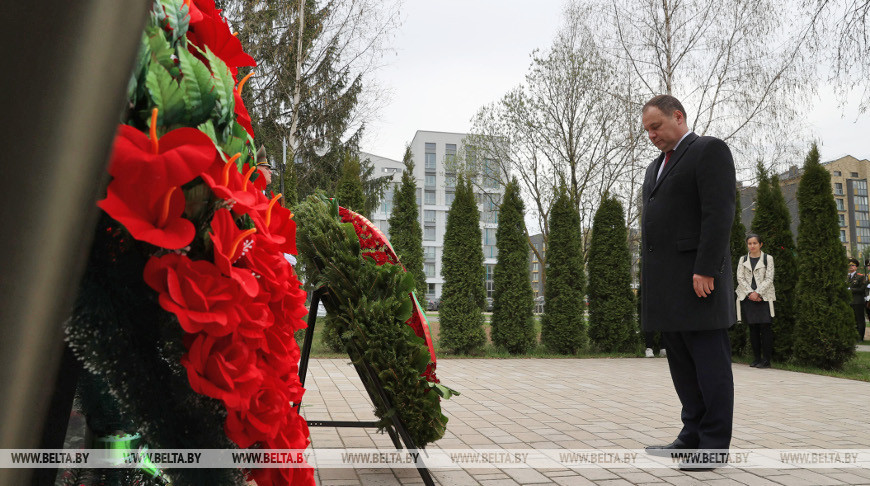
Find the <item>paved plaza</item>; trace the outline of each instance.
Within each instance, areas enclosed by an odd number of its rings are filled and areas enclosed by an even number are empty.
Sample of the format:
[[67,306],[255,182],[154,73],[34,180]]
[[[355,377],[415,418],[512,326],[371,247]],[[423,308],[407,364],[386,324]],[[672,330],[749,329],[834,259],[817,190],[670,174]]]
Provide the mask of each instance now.
[[[442,410],[449,419],[447,434],[428,449],[510,448],[515,449],[642,449],[645,445],[671,442],[679,430],[679,403],[671,382],[665,358],[635,359],[443,359],[438,362],[438,374],[442,382],[463,394],[442,402]],[[732,449],[870,449],[870,383],[772,369],[758,370],[739,364],[733,365],[736,396]],[[759,469],[730,466],[707,472],[686,472],[673,468],[623,468],[531,469],[527,468],[439,469],[431,471],[437,485],[513,485],[517,484],[604,485],[654,484],[769,485],[809,485],[870,484],[870,469]],[[373,420],[372,405],[348,359],[312,359],[302,413],[310,420]],[[378,485],[423,484],[416,469],[320,469],[317,473],[319,485]],[[313,448],[378,448],[390,451],[392,443],[387,435],[368,429],[311,427]]]

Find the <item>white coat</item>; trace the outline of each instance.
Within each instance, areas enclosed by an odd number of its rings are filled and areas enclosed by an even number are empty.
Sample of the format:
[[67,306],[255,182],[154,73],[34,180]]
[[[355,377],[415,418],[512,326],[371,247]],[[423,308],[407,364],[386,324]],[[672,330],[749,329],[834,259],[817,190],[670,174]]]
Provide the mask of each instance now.
[[762,253],[753,271],[751,263],[748,255],[744,255],[741,259],[737,269],[737,287],[735,291],[736,295],[737,318],[741,321],[741,307],[740,302],[747,298],[753,291],[751,287],[752,280],[754,275],[757,288],[755,291],[769,304],[771,317],[775,316],[773,303],[776,299],[774,284],[774,260],[770,255],[766,255],[767,261],[765,265],[765,253]]

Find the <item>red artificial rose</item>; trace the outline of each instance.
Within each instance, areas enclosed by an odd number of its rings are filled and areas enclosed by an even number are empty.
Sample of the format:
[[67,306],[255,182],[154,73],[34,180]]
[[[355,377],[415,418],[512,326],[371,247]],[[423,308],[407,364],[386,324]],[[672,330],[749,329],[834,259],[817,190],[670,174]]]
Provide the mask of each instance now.
[[217,197],[229,202],[235,213],[247,213],[254,210],[265,210],[268,206],[268,202],[263,195],[248,190],[249,183],[245,183],[234,162],[234,158],[225,163],[220,157],[216,157],[212,164],[204,171],[200,175]]
[[240,323],[240,317],[236,301],[239,293],[238,285],[222,275],[211,262],[190,260],[187,256],[171,253],[160,257],[151,257],[145,267],[143,274],[146,284],[159,293],[159,303],[162,308],[176,315],[181,326],[188,333],[204,332],[213,336],[222,336],[232,333]]
[[[305,467],[279,468],[257,468],[249,471],[249,478],[255,481],[260,486],[312,485],[314,484],[313,469],[306,464]],[[265,441],[263,449],[304,450],[310,442],[308,439],[309,433],[306,421],[296,413],[295,409],[291,409],[287,417],[287,422],[275,438]]]
[[181,359],[181,364],[186,368],[190,385],[195,392],[223,401],[227,409],[242,409],[247,407],[252,396],[257,392],[264,378],[263,373],[257,365],[257,354],[233,334],[218,338],[202,333],[196,335],[186,354]]
[[182,217],[185,207],[185,197],[178,186],[170,187],[154,184],[149,184],[148,180],[120,177],[113,180],[108,186],[106,199],[98,201],[97,205],[126,228],[135,239],[168,249],[179,249],[189,245],[195,236],[195,229],[192,223]]
[[226,435],[241,448],[247,448],[255,443],[274,438],[285,423],[285,419],[291,408],[288,386],[276,377],[266,375],[259,388],[251,397],[247,407],[243,409],[230,409],[225,424]]
[[265,292],[273,294],[271,300],[280,299],[280,294],[285,292],[284,283],[289,279],[292,272],[292,267],[274,245],[269,245],[269,240],[258,233],[253,234],[254,244],[252,248],[242,256],[240,265],[250,270],[256,275]]
[[264,331],[274,325],[274,316],[269,305],[269,301],[270,295],[264,292],[259,292],[255,298],[249,298],[243,294],[238,306],[240,317],[240,323],[236,332],[243,338],[251,342],[260,342],[264,340]]
[[241,230],[237,227],[231,213],[222,207],[216,211],[211,223],[212,232],[209,233],[214,250],[214,262],[223,274],[238,282],[244,292],[251,297],[255,296],[260,289],[256,279],[250,270],[234,267],[233,264],[253,247],[254,241],[251,235],[257,230]]
[[156,135],[150,136],[129,125],[120,125],[115,141],[108,172],[116,179],[137,179],[141,185],[165,187],[180,186],[194,179],[211,164],[217,154],[213,141],[204,133],[194,128],[185,127],[173,130],[156,140]]
[[293,334],[294,328],[277,324],[264,331],[265,341],[259,352],[259,361],[261,369],[266,370],[270,373],[288,382],[298,384],[298,389],[291,391],[291,401],[297,402],[301,400],[301,396],[304,391],[298,381],[298,364],[301,352]]

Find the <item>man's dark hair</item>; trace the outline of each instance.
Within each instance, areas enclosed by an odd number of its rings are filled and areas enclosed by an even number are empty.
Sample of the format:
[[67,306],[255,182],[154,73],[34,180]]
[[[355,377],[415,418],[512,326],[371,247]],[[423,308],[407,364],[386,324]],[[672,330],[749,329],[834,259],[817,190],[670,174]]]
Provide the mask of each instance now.
[[853,265],[859,266],[859,262],[858,260],[854,258],[850,258],[849,261],[850,264],[855,264]]
[[761,237],[757,234],[753,233],[748,233],[746,236],[746,241],[748,242],[749,239],[754,238],[761,244],[765,243],[764,242]]
[[643,107],[642,112],[646,111],[647,108],[652,107],[657,107],[665,116],[672,116],[675,110],[680,111],[687,119],[687,113],[680,101],[676,98],[670,95],[657,95],[648,101]]

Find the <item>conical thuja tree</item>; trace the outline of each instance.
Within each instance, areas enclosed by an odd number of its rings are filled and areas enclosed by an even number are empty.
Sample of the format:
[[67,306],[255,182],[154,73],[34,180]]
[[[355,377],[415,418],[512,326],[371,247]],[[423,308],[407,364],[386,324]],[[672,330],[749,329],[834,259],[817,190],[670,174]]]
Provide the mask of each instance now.
[[[738,188],[736,196],[735,215],[730,237],[730,243],[731,259],[735,290],[737,287],[737,268],[741,257],[747,254],[747,249],[745,240],[746,232],[745,226],[741,220],[742,209],[740,198],[740,192]],[[748,326],[744,323],[739,323],[729,328],[729,335],[731,343],[732,355],[739,356],[743,355],[747,351],[748,331]]]
[[402,174],[401,185],[394,195],[392,212],[389,219],[390,237],[390,242],[401,262],[414,278],[417,297],[425,310],[426,306],[425,296],[427,291],[426,279],[423,269],[422,229],[419,220],[419,211],[416,199],[416,180],[414,176],[414,166],[411,150],[407,146],[403,160],[405,167]]
[[343,153],[342,174],[336,189],[336,195],[341,206],[354,211],[364,216],[365,200],[362,181],[360,175],[361,170],[359,158],[348,151]]
[[506,187],[499,213],[496,241],[498,252],[498,260],[494,272],[494,284],[492,326],[492,342],[497,346],[503,347],[513,354],[525,353],[536,344],[533,315],[534,305],[529,273],[529,245],[524,222],[525,208],[520,195],[519,185],[515,177]]
[[794,357],[797,362],[826,369],[840,369],[846,361],[854,355],[854,318],[849,303],[849,295],[844,280],[844,270],[846,263],[846,254],[839,237],[837,211],[832,192],[829,173],[819,162],[819,151],[814,143],[805,162],[797,196],[799,207],[798,252],[801,256],[798,263],[799,274],[796,292],[797,313],[794,343]]
[[634,316],[635,301],[631,288],[631,264],[623,206],[614,196],[606,195],[594,216],[588,264],[589,278],[589,325],[588,332],[590,343],[600,351],[609,352],[631,352],[637,349],[637,327]]
[[482,237],[479,225],[479,214],[470,182],[460,176],[458,181],[454,200],[448,213],[444,242],[441,273],[445,282],[443,287],[441,305],[439,311],[441,347],[458,353],[471,353],[482,347],[486,338],[483,326],[483,310],[485,303],[485,297]]
[[581,235],[580,218],[563,185],[557,191],[557,196],[550,213],[549,226],[549,238],[547,242],[547,265],[545,289],[545,310],[542,320],[541,340],[544,345],[553,352],[568,354],[578,353],[586,344],[587,336],[584,321],[585,301],[584,303],[585,278],[581,245]]
[[770,255],[774,261],[774,286],[776,298],[772,327],[774,338],[774,358],[783,362],[792,356],[795,322],[795,288],[798,280],[794,238],[791,229],[791,217],[779,183],[779,176],[768,177],[766,170],[759,164],[759,188],[756,201],[756,210],[752,225],[752,232],[759,235],[765,241],[762,250]]

